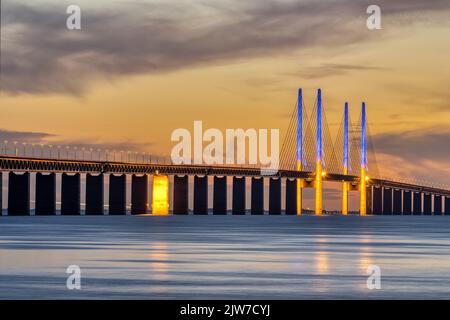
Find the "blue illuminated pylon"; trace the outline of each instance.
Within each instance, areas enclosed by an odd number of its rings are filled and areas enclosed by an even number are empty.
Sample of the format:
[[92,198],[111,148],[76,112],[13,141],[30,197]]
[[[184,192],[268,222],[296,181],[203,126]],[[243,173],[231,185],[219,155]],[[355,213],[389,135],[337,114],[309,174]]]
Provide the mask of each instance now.
[[[302,149],[303,145],[302,140],[302,129],[303,107],[302,90],[303,89],[299,88],[298,93],[297,116],[297,165],[296,167],[297,171],[302,171],[302,159],[303,161],[302,153]],[[297,215],[302,215],[302,183],[301,179],[297,179],[296,184],[296,194],[297,198],[296,207],[296,211]]]
[[322,157],[323,153],[322,146],[322,104],[321,89],[318,89],[317,104],[317,119],[316,146],[317,150],[316,157],[316,166],[315,189],[316,192],[315,197],[315,215],[322,215],[322,178],[323,174],[322,169]]
[[361,128],[361,162],[360,185],[360,215],[364,217],[367,213],[367,207],[366,182],[368,178],[366,174],[367,172],[367,163],[366,140],[366,113],[365,104],[363,101],[362,105]]
[[366,141],[366,119],[365,102],[363,102],[362,105],[362,109],[361,128],[361,166],[365,168],[367,167],[367,160]]
[[297,119],[297,162],[301,164],[302,162],[302,113],[303,111],[302,90],[303,89],[299,88],[298,93],[298,98]]
[[[348,171],[348,158],[349,154],[348,137],[348,102],[345,102],[344,113],[344,142],[343,159],[343,163],[344,171]],[[347,174],[347,172],[343,172],[346,174]]]
[[[348,174],[348,157],[349,153],[348,138],[348,104],[349,103],[345,102],[344,113],[344,129],[343,162],[343,174],[346,175]],[[347,216],[348,212],[348,202],[349,184],[347,181],[343,181],[342,203],[342,214]]]
[[316,160],[317,162],[322,161],[322,110],[322,106],[321,89],[318,89],[317,106],[317,122],[316,143],[316,148],[317,146],[316,155]]

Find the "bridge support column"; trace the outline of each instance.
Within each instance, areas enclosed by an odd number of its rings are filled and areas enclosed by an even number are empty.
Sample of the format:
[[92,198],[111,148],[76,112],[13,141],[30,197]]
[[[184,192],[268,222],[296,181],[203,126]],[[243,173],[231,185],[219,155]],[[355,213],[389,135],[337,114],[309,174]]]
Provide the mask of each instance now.
[[104,215],[104,178],[103,174],[96,175],[96,176],[88,173],[86,176],[86,206],[85,215]]
[[258,178],[252,177],[251,184],[251,214],[254,215],[263,215],[264,213],[264,178]]
[[56,173],[51,173],[46,175],[38,172],[36,175],[36,184],[35,191],[36,189],[35,208],[35,215],[56,215]]
[[366,189],[366,214],[368,214],[372,215],[373,213],[373,186],[367,186]]
[[131,215],[143,214],[147,213],[148,203],[148,175],[138,176],[134,174],[132,175],[131,196]]
[[126,175],[124,174],[117,176],[110,174],[109,179],[109,215],[126,215]]
[[321,89],[318,89],[317,98],[317,111],[316,138],[316,159],[315,194],[315,215],[322,215],[323,210],[322,197],[323,199],[322,192],[322,162],[323,150],[322,146],[323,141],[322,136],[322,104]]
[[225,176],[222,177],[214,176],[213,185],[213,214],[216,215],[226,215],[227,213],[227,177]]
[[360,186],[360,215],[364,217],[367,213],[367,200],[366,196],[367,196],[366,190],[367,178],[367,164],[366,141],[366,119],[365,106],[365,102],[362,103],[361,122],[361,163]]
[[208,213],[208,176],[201,177],[197,176],[194,176],[194,214],[199,215],[207,215]]
[[[348,174],[349,146],[348,145],[348,126],[349,128],[348,119],[348,102],[345,102],[344,111],[344,125],[343,158],[343,174],[346,175]],[[348,195],[350,187],[348,181],[343,181],[342,186],[342,215],[348,215]]]
[[244,177],[233,177],[232,201],[232,214],[235,215],[245,215],[246,211],[246,178]]
[[169,177],[166,175],[153,175],[152,198],[152,214],[157,215],[169,215]]
[[4,215],[3,214],[3,201],[2,203],[3,197],[3,178],[1,170],[0,173],[0,216]]
[[269,214],[272,215],[281,215],[281,178],[270,178],[269,183]]
[[189,176],[187,175],[185,176],[174,176],[174,180],[173,209],[173,215],[188,215],[188,194],[189,190],[188,186]]
[[415,192],[413,194],[413,214],[416,215],[421,215],[422,213],[422,204],[421,193]]
[[78,173],[73,175],[69,175],[63,172],[62,176],[61,207],[61,215],[80,215],[80,174]]
[[27,172],[23,174],[16,174],[13,172],[9,172],[8,193],[8,215],[13,216],[23,216],[30,215],[30,174]]
[[434,195],[434,207],[433,214],[436,215],[442,215],[442,197],[439,195]]
[[412,205],[411,207],[412,199],[412,193],[413,192],[404,190],[403,193],[403,215],[411,215],[412,213]]
[[[348,215],[348,199],[349,187],[349,183],[344,181],[342,184],[342,215]],[[346,174],[345,172],[344,174]]]
[[381,187],[374,186],[373,191],[373,214],[375,215],[379,215],[383,214],[383,201],[382,196],[383,192],[383,188]]
[[360,215],[363,216],[367,215],[367,186],[366,175],[366,171],[365,167],[361,167],[360,186]]
[[288,215],[293,215],[298,214],[296,205],[297,201],[297,195],[296,191],[297,179],[295,180],[290,180],[288,177],[286,180],[286,195],[285,214]]
[[[303,147],[303,106],[302,89],[300,88],[298,92],[297,113],[297,171],[302,171]],[[302,191],[303,183],[302,179],[296,179],[296,214],[301,216],[302,212]],[[281,202],[281,194],[280,196],[280,204]],[[281,204],[280,206],[280,212],[281,210]],[[271,210],[269,210],[270,215]]]
[[321,161],[318,161],[316,165],[315,189],[315,215],[322,215],[323,211],[323,205],[322,198],[323,200],[322,189],[322,181],[323,183],[322,176],[322,166]]
[[432,213],[432,196],[433,195],[424,193],[424,199],[423,197],[424,206],[424,210],[423,208],[424,215],[431,215]]
[[383,191],[383,215],[392,215],[393,212],[392,207],[392,189],[390,188],[384,188]]
[[402,190],[398,189],[394,189],[393,194],[393,214],[396,215],[401,215],[402,213]]
[[445,204],[444,202],[445,208],[445,215],[450,215],[450,197],[446,196],[448,197],[445,197]]

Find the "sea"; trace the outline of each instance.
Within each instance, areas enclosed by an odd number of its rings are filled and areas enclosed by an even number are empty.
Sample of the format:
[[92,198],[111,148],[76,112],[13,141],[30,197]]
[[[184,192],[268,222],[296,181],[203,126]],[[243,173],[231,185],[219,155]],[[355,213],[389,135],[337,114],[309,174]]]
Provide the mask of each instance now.
[[0,299],[276,299],[450,299],[450,216],[320,216],[228,216],[172,216],[123,216],[52,216],[0,217]]

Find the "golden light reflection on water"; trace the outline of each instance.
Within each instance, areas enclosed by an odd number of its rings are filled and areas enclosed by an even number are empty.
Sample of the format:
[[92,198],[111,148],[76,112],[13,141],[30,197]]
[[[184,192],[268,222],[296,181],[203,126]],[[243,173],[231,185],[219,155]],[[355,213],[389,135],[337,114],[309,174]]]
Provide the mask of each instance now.
[[[368,276],[368,269],[370,266],[375,264],[373,257],[373,252],[371,252],[370,244],[374,241],[371,237],[366,235],[362,235],[360,241],[361,245],[359,249],[358,260],[358,270],[355,272],[359,272],[363,276]],[[360,281],[359,287],[363,290],[367,290],[367,285],[365,281]]]
[[315,257],[316,267],[316,272],[319,274],[327,274],[329,271],[329,262],[328,253],[323,251],[319,251],[321,252],[317,252]]
[[169,258],[168,249],[167,243],[163,242],[155,242],[150,245],[150,268],[151,276],[153,279],[161,281],[168,280],[170,277],[168,273],[169,269],[169,266],[168,262]]

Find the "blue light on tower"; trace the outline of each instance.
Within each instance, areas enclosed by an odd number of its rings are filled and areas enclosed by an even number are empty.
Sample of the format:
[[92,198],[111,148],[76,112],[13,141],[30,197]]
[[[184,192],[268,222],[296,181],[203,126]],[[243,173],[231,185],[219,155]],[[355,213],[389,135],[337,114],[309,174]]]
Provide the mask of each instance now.
[[344,113],[344,147],[343,162],[344,168],[348,168],[348,157],[349,153],[348,142],[348,102],[345,102]]
[[302,101],[302,90],[303,89],[299,88],[298,93],[298,98],[297,119],[297,161],[300,162],[302,161],[302,110],[303,106]]
[[366,117],[365,106],[365,102],[363,102],[362,105],[362,109],[361,128],[361,166],[366,169],[367,163],[366,142]]
[[317,106],[317,134],[316,141],[317,149],[316,160],[317,162],[322,161],[322,110],[322,106],[321,89],[318,89]]

